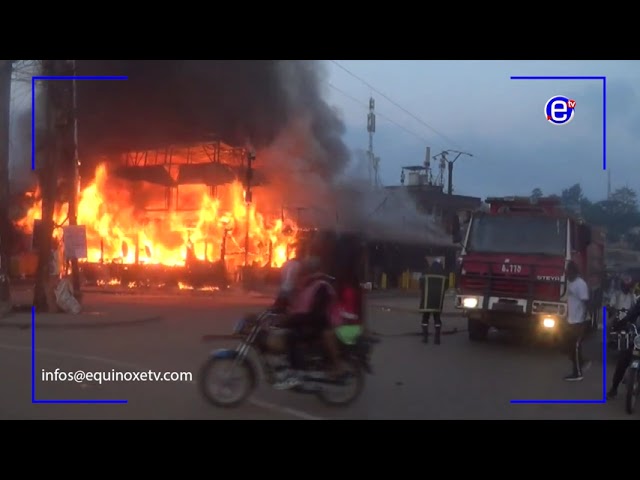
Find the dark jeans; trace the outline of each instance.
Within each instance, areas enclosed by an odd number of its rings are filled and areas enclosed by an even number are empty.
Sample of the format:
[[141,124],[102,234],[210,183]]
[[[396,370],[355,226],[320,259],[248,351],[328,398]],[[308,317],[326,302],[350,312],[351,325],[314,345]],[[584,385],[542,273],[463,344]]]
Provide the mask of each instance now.
[[582,376],[582,366],[585,364],[586,360],[583,355],[582,346],[587,334],[589,330],[589,322],[584,322],[577,324],[569,324],[566,336],[566,351],[573,366],[573,374]]
[[618,388],[623,379],[627,369],[631,363],[633,358],[633,348],[631,348],[621,352],[616,364],[615,370],[613,375],[612,382],[611,390],[616,392]]
[[442,328],[441,313],[439,312],[426,312],[422,314],[422,320],[421,324],[423,329],[427,329],[429,325],[429,321],[432,313],[433,313],[434,321],[434,325],[436,329]]
[[321,337],[324,325],[314,320],[310,315],[304,314],[293,315],[286,321],[286,327],[290,329],[288,336],[288,357],[291,368],[295,370],[302,370],[304,367],[304,355],[301,346],[304,342],[308,342]]

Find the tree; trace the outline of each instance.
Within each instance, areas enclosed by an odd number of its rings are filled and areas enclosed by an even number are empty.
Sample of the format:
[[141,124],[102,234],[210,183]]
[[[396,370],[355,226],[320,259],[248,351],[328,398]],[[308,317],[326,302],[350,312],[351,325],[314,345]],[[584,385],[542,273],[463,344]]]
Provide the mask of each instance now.
[[536,188],[534,189],[533,189],[530,196],[532,200],[537,200],[543,197],[544,196],[542,191],[540,188]]
[[584,198],[583,192],[580,184],[578,183],[562,191],[560,196],[562,203],[566,208],[573,209],[579,208],[581,202]]
[[566,209],[580,214],[590,224],[604,227],[607,231],[607,237],[609,242],[616,242],[624,238],[631,240],[630,230],[640,224],[640,213],[638,209],[637,194],[632,188],[624,187],[616,190],[609,199],[596,202],[591,202],[583,193],[580,185],[576,184],[563,190],[560,196],[561,202]]
[[607,200],[610,206],[610,211],[614,211],[620,216],[636,214],[638,210],[637,195],[635,191],[628,187],[622,187],[613,192],[608,200]]

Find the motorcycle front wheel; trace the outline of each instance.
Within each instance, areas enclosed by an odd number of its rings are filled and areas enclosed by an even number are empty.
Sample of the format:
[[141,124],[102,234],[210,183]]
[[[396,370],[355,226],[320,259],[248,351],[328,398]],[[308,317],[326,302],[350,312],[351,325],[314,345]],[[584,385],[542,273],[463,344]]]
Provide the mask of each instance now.
[[626,411],[629,415],[635,413],[638,396],[640,393],[640,377],[639,379],[640,372],[636,368],[627,370],[626,385],[626,401],[625,403]]
[[346,373],[346,377],[343,385],[326,385],[317,393],[317,397],[324,403],[330,406],[344,407],[349,405],[355,401],[360,395],[364,387],[365,377],[364,371],[358,363],[354,360],[348,360],[343,363]]
[[254,370],[250,363],[246,361],[237,362],[235,359],[210,358],[202,367],[199,378],[199,385],[202,395],[212,404],[218,407],[227,408],[237,407],[247,399],[254,389],[256,384],[256,375]]

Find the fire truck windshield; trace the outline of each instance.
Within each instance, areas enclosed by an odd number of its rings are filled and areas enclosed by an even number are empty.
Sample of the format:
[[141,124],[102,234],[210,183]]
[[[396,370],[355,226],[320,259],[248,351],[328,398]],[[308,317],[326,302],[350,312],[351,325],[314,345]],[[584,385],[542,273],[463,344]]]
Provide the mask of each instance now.
[[567,233],[566,220],[544,217],[518,216],[494,216],[482,215],[474,218],[471,227],[466,248],[468,252],[491,253],[497,253],[559,255],[565,256]]

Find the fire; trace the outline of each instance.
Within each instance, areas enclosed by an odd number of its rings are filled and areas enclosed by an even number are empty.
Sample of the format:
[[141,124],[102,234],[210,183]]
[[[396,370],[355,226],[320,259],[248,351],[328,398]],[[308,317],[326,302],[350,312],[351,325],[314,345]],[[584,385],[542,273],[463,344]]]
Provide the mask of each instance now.
[[[106,164],[100,164],[96,170],[95,179],[79,194],[78,213],[78,224],[87,226],[88,262],[112,262],[128,264],[156,264],[170,266],[184,266],[189,255],[201,261],[215,262],[220,260],[224,251],[225,264],[229,270],[244,265],[246,228],[249,224],[248,264],[253,265],[280,267],[291,254],[296,230],[295,225],[282,219],[280,215],[266,213],[264,207],[272,206],[254,193],[252,202],[248,207],[244,201],[245,193],[240,181],[218,187],[214,195],[211,188],[203,185],[180,185],[179,190],[179,208],[160,208],[159,199],[165,200],[167,193],[162,187],[141,183],[132,184],[110,176]],[[36,200],[28,212],[16,225],[31,234],[35,220],[41,218],[41,200]],[[67,219],[68,204],[64,204],[56,210],[55,221],[60,227]],[[56,229],[55,237],[61,237],[61,229]],[[263,207],[262,213],[257,209]]]

